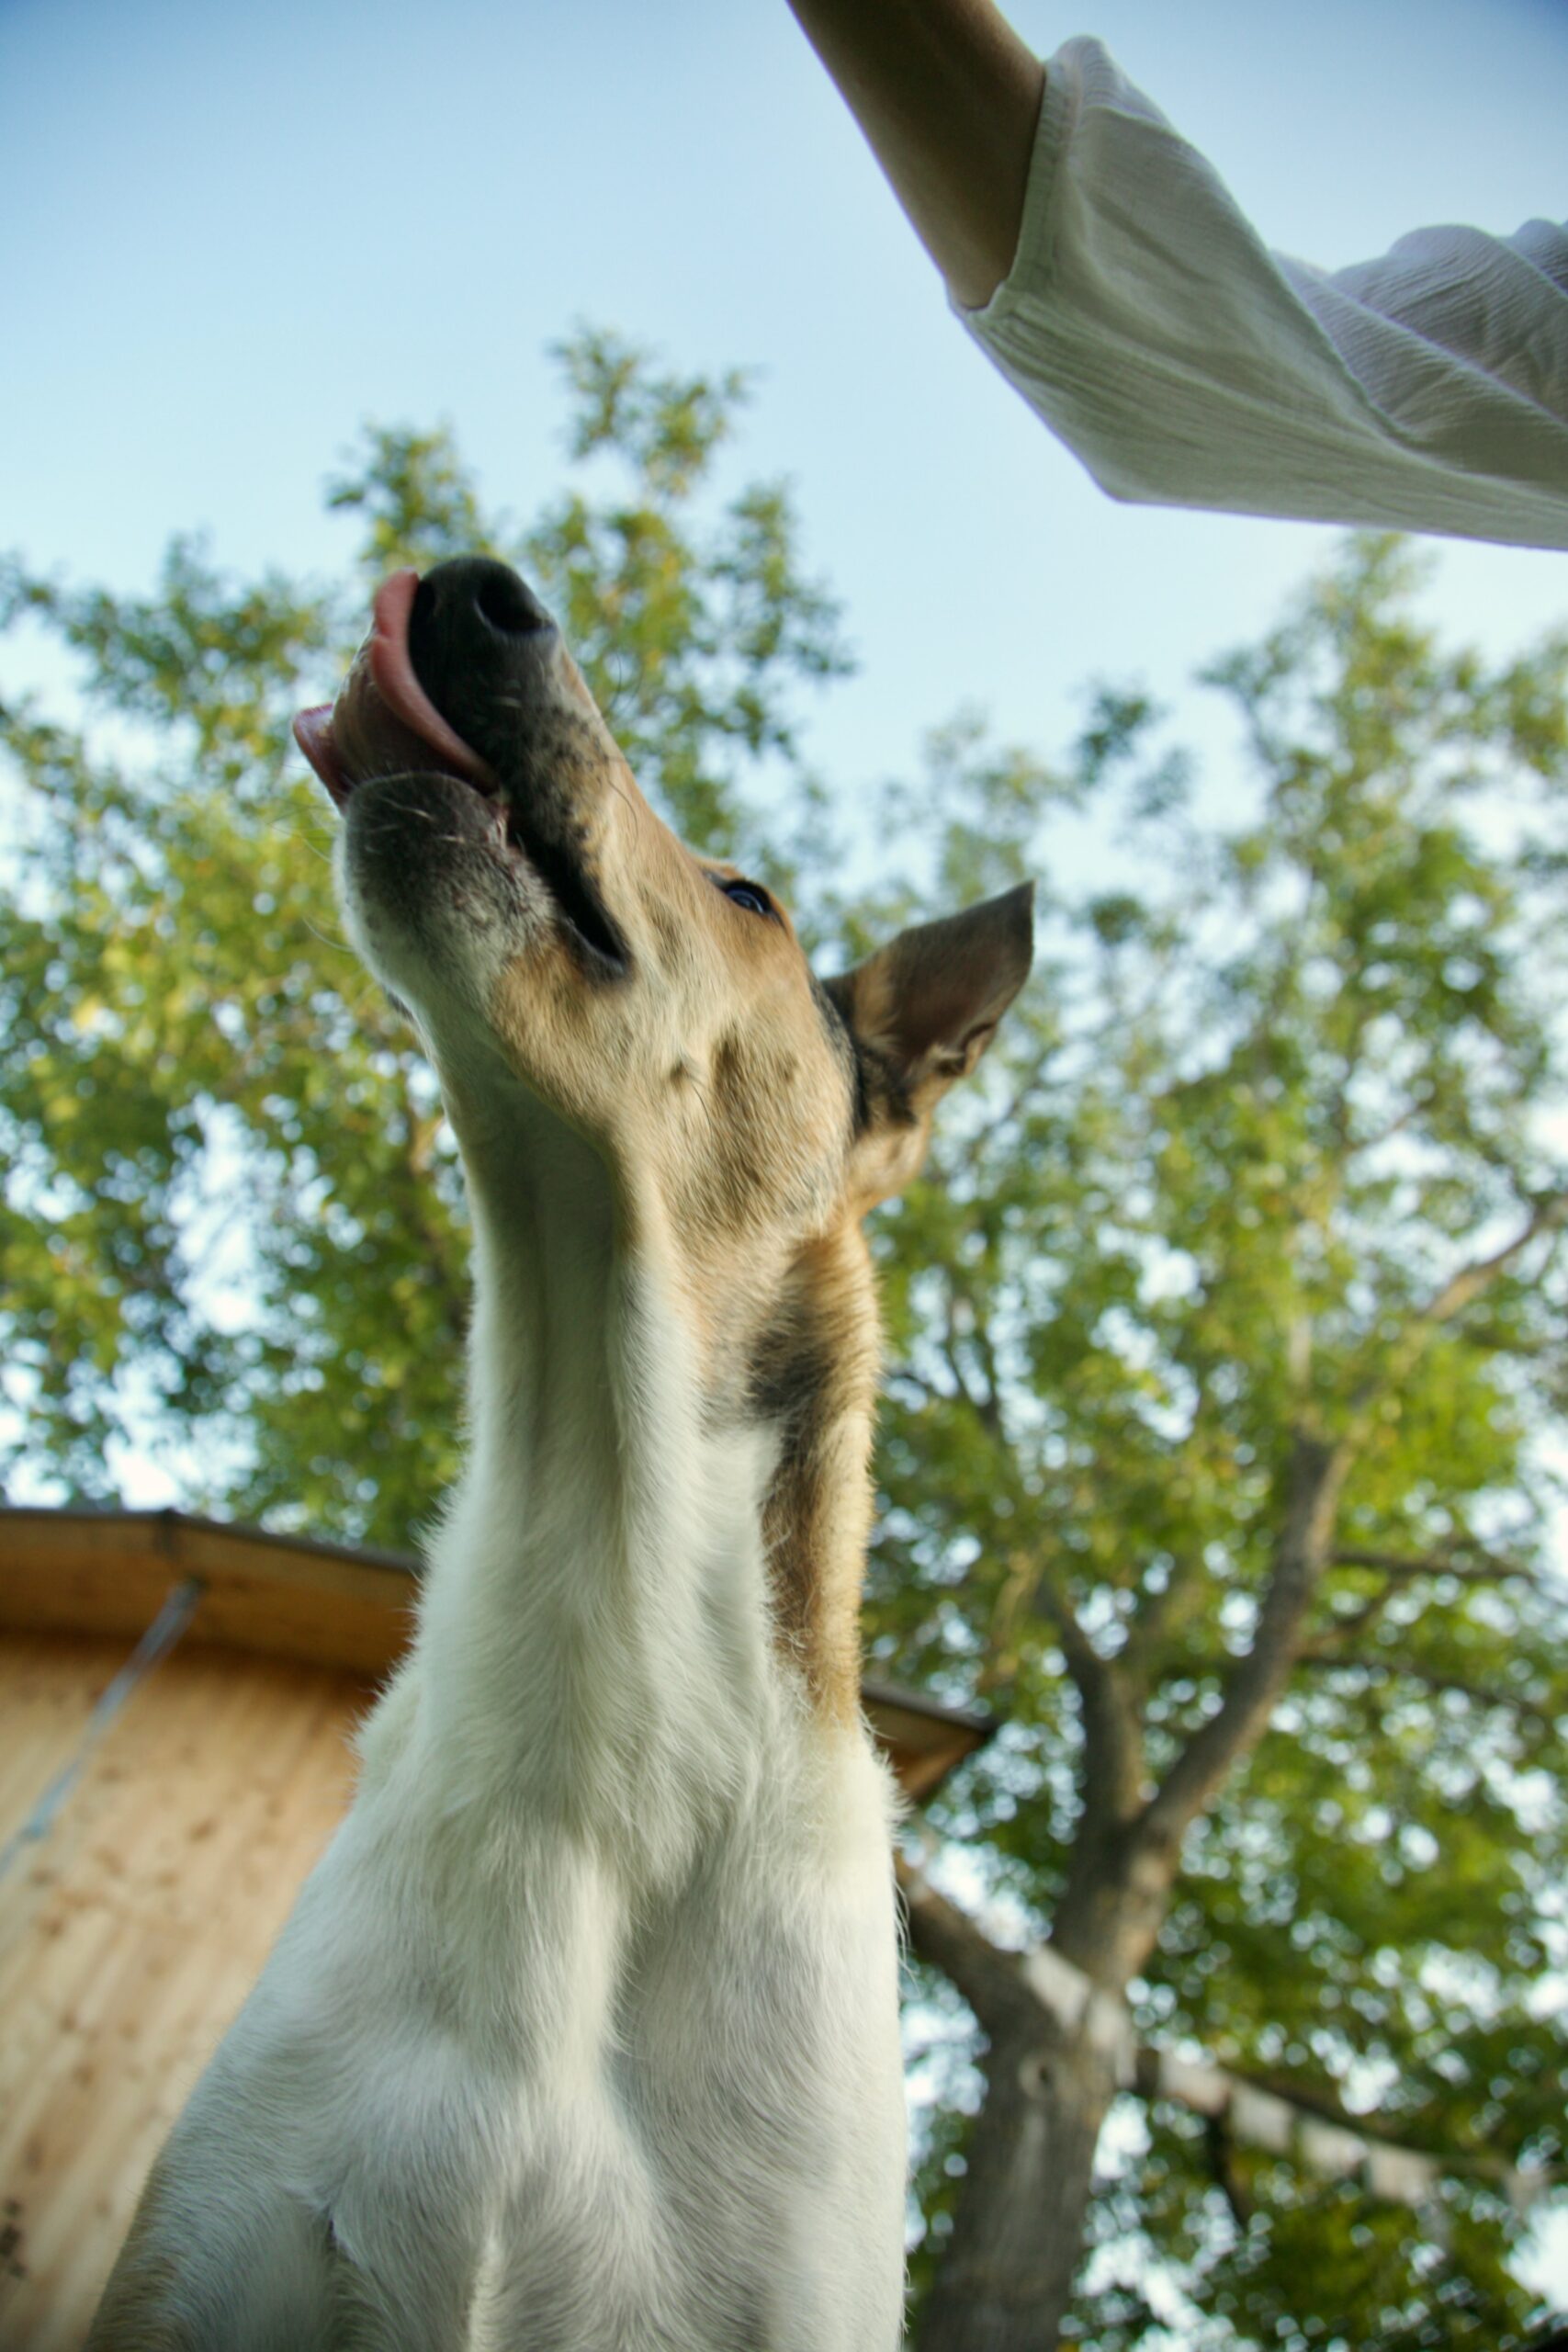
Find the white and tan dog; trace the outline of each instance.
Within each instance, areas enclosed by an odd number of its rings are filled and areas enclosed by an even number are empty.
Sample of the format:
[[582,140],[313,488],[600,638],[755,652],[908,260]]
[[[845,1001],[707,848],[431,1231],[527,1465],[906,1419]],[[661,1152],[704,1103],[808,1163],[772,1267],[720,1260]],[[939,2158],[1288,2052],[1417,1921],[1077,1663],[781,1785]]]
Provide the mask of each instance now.
[[474,559],[386,583],[371,639],[333,711],[306,714],[299,739],[342,808],[341,895],[364,958],[411,1012],[437,1070],[468,1172],[477,1272],[468,1464],[431,1547],[415,1646],[367,1724],[355,1801],[156,2165],[91,2335],[94,2352],[891,2352],[900,2339],[904,2153],[888,1787],[859,1715],[857,1632],[878,1340],[863,1214],[919,1168],[936,1097],[976,1061],[1031,962],[1027,890],[912,932],[824,988],[765,889],[684,849],[645,803],[547,616],[511,571]]

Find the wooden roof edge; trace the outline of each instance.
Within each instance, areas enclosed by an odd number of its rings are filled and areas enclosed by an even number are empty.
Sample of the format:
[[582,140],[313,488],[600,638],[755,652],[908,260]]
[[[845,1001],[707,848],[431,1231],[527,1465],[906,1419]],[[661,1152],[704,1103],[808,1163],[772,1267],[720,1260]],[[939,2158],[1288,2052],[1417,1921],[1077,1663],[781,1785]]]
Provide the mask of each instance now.
[[986,1710],[957,1706],[912,1690],[904,1686],[886,1682],[868,1676],[862,1682],[863,1695],[868,1700],[965,1729],[976,1735],[979,1745],[994,1737],[999,1728],[999,1719]]
[[[41,1525],[89,1524],[106,1530],[117,1527],[142,1538],[148,1550],[165,1556],[172,1571],[186,1566],[197,1575],[201,1573],[200,1546],[204,1537],[254,1545],[259,1553],[392,1572],[412,1580],[422,1573],[422,1562],[412,1554],[270,1530],[247,1522],[218,1520],[170,1507],[140,1510],[113,1505],[48,1506],[0,1504],[0,1553],[4,1550],[6,1528],[25,1521]],[[862,1683],[863,1700],[869,1705],[900,1711],[965,1736],[965,1747],[971,1754],[996,1736],[998,1720],[986,1711],[952,1705],[872,1677]]]
[[182,1535],[220,1537],[254,1544],[260,1550],[328,1559],[344,1564],[384,1569],[416,1577],[423,1572],[418,1555],[384,1547],[348,1544],[330,1539],[279,1532],[244,1521],[219,1520],[169,1507],[141,1510],[113,1505],[48,1506],[0,1504],[0,1542],[7,1523],[26,1521],[108,1525],[143,1531],[156,1540],[153,1546],[178,1563]]

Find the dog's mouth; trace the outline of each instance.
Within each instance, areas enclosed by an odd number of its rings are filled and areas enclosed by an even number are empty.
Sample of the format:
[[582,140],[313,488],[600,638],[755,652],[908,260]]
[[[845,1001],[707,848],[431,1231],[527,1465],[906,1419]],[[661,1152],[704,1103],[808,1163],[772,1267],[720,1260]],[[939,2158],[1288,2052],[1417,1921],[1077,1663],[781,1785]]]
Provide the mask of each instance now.
[[422,585],[418,572],[404,569],[387,579],[374,599],[373,626],[334,703],[306,708],[292,722],[296,741],[340,811],[346,811],[355,791],[376,781],[395,776],[440,775],[465,786],[487,805],[489,843],[498,857],[524,864],[544,888],[568,939],[599,966],[622,973],[629,963],[626,944],[578,855],[537,823],[491,763],[470,745],[435,706],[416,671],[410,645],[410,626]]

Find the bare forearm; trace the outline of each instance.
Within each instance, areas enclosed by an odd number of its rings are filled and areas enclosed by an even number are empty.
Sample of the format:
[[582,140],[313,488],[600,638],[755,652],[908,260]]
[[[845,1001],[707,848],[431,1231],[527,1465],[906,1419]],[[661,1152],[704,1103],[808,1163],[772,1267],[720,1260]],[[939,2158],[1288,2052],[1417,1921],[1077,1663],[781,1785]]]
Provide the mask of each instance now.
[[987,0],[789,0],[794,13],[853,111],[897,196],[957,300],[971,306],[985,302],[1010,269],[1017,242],[1033,136],[1044,85],[1043,68]]

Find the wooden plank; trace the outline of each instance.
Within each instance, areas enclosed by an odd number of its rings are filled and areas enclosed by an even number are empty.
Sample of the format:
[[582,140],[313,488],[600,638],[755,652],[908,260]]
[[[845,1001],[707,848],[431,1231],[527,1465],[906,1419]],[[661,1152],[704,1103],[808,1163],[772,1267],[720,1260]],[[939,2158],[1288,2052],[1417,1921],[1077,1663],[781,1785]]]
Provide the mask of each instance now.
[[79,1642],[65,1636],[8,1636],[0,1641],[0,1719],[5,1734],[0,1742],[0,1846],[31,1815],[40,1795],[74,1750],[97,1696],[123,1658],[124,1647],[118,1643],[97,1645],[90,1661]]
[[[252,1984],[307,1872],[341,1815],[352,1778],[347,1736],[368,1695],[359,1680],[333,1671],[216,1650],[179,1650],[164,1661],[105,1736],[50,1836],[11,1871],[0,1919],[0,2214],[18,2234],[11,2266],[0,2263],[0,2341],[8,2352],[63,2352],[79,2343],[151,2161],[206,2060]],[[82,1712],[124,1653],[114,1644],[11,1638],[1,1647],[36,1650],[63,1682],[74,1650]]]

